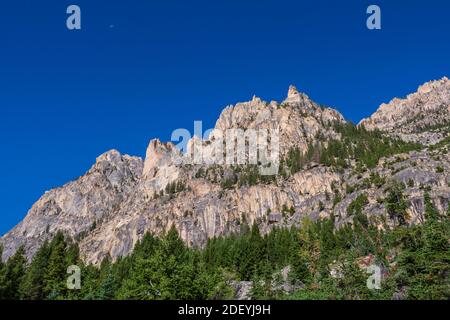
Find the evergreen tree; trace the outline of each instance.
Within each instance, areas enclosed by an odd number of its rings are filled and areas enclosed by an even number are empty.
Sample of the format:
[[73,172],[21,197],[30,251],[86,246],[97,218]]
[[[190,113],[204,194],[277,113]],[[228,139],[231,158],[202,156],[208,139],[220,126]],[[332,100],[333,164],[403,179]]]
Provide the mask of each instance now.
[[28,268],[20,287],[20,294],[22,299],[33,300],[41,300],[47,297],[48,292],[45,292],[45,272],[47,268],[49,260],[50,254],[50,248],[48,243],[46,240],[35,254]]
[[20,286],[24,276],[26,268],[26,264],[25,251],[24,246],[21,246],[12,257],[10,257],[3,268],[0,281],[0,299],[14,299],[12,300],[20,299]]
[[1,283],[2,279],[5,266],[3,262],[3,247],[0,243],[0,289],[2,284]]
[[431,201],[430,195],[427,191],[424,195],[425,219],[430,220],[430,223],[432,223],[439,219],[440,214],[439,213],[439,212],[435,207]]
[[109,300],[114,299],[115,295],[116,287],[116,282],[113,274],[111,270],[106,274],[106,275],[103,280],[100,284],[98,291],[97,298],[101,300]]
[[450,281],[448,275],[450,272],[450,246],[449,241],[450,227],[450,223],[448,219],[440,219],[439,212],[432,203],[428,194],[425,194],[424,199],[426,220],[423,226],[412,228],[407,237],[403,237],[403,244],[404,248],[400,257],[400,266],[407,274],[400,280],[409,286],[408,294],[408,298],[413,299],[450,299]]
[[67,288],[66,286],[67,268],[68,267],[66,259],[66,243],[62,232],[58,232],[53,239],[50,244],[50,253],[48,263],[45,274],[45,286],[44,290],[48,294],[47,298],[52,299],[59,299],[63,298]]
[[0,271],[3,270],[4,265],[3,261],[2,257],[3,259],[3,247],[1,243],[0,246]]
[[[350,204],[348,212],[354,218],[352,224],[348,223],[335,230],[333,219],[303,220],[301,229],[274,228],[268,235],[261,236],[258,226],[241,225],[241,233],[210,239],[204,249],[188,248],[181,239],[173,226],[165,236],[157,238],[147,233],[136,245],[131,255],[112,262],[108,255],[99,267],[91,265],[84,266],[79,257],[79,251],[77,245],[67,245],[62,233],[58,233],[50,243],[43,243],[27,268],[23,246],[5,264],[0,262],[0,299],[195,299],[216,299],[233,298],[233,289],[229,286],[232,280],[253,280],[251,295],[255,299],[291,298],[296,299],[390,299],[395,292],[407,287],[407,297],[411,299],[449,299],[450,249],[449,241],[450,221],[446,215],[437,211],[427,192],[424,196],[425,220],[423,224],[379,230],[368,222],[363,210],[368,198],[363,193]],[[381,290],[374,292],[366,287],[367,273],[359,266],[361,259],[370,253],[375,255],[378,262],[390,269],[387,278],[383,279]],[[67,265],[78,264],[82,269],[82,290],[66,290]],[[293,294],[282,296],[280,272],[286,266],[291,266],[288,281],[302,284],[302,289]],[[403,199],[396,188],[387,191],[394,195],[385,203],[392,204],[394,199]],[[392,251],[396,252],[394,269],[389,256]],[[398,206],[392,211],[399,212]]]
[[270,277],[267,278],[267,277],[255,275],[252,279],[252,287],[250,293],[251,298],[254,300],[266,300],[273,299],[274,295],[272,289],[272,285]]
[[73,265],[80,265],[82,262],[80,258],[79,246],[75,243],[76,244],[71,244],[67,247],[65,255],[66,261],[66,263],[68,266]]
[[291,276],[294,280],[298,280],[304,283],[309,282],[311,278],[311,274],[309,270],[308,265],[307,255],[304,250],[303,248],[296,251],[293,256],[291,265],[292,267],[292,272]]
[[157,270],[155,270],[159,265],[151,264],[158,261],[152,257],[146,258],[139,256],[135,259],[130,271],[130,275],[124,282],[118,294],[119,299],[127,299],[150,300],[158,299],[160,296],[160,290],[157,286],[160,284],[156,282],[159,280],[154,277]]
[[406,201],[403,194],[403,185],[398,183],[393,184],[388,190],[388,195],[385,200],[386,209],[389,215],[393,220],[397,221],[399,225],[404,225],[406,222],[406,212],[407,206]]
[[239,273],[242,280],[251,280],[252,277],[260,274],[260,268],[261,264],[268,263],[267,255],[266,257],[265,253],[264,242],[257,225],[253,223],[250,233],[243,237],[239,244],[238,267]]
[[100,271],[99,280],[100,281],[97,292],[96,298],[100,300],[110,300],[114,298],[118,285],[114,276],[113,269],[113,265],[112,265],[110,255],[104,258],[100,267]]
[[81,291],[79,294],[79,298],[85,300],[90,300],[97,299],[98,295],[97,292],[98,289],[99,269],[92,265],[83,266],[81,272]]
[[172,226],[165,237],[162,244],[163,252],[165,256],[171,256],[171,255],[177,258],[178,259],[182,257],[183,253],[185,253],[185,247],[184,243],[180,237],[174,225],[172,225]]
[[371,292],[366,283],[368,275],[356,264],[356,258],[358,255],[357,251],[350,250],[346,255],[345,259],[340,263],[340,268],[341,276],[336,277],[334,280],[335,283],[333,292],[334,290],[335,299],[356,300],[360,300],[369,299],[371,296]]

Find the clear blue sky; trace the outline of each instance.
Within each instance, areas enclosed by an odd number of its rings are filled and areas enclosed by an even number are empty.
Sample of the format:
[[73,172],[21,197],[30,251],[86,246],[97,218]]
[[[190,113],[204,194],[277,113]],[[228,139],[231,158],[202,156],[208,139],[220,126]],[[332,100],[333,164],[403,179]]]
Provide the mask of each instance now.
[[[450,2],[445,0],[371,1],[308,1],[228,0],[219,1],[161,0],[123,1],[73,0],[69,1],[29,0],[15,0],[2,3],[0,10],[0,143],[1,174],[0,193],[0,234],[6,232],[23,218],[33,203],[46,191],[80,176],[92,165],[98,155],[114,147],[123,153],[144,156],[149,139],[156,137],[169,141],[172,129],[187,128],[193,130],[193,120],[202,120],[207,128],[213,126],[223,107],[229,104],[248,100],[255,94],[267,100],[280,100],[284,98],[289,84],[294,84],[317,102],[335,107],[351,120],[356,121],[371,114],[380,103],[388,101],[395,96],[405,96],[423,82],[450,74]],[[82,31],[68,31],[65,24],[67,7],[70,3],[80,5],[82,12]],[[369,4],[378,4],[382,11],[382,31],[369,31],[366,27],[366,9]]]

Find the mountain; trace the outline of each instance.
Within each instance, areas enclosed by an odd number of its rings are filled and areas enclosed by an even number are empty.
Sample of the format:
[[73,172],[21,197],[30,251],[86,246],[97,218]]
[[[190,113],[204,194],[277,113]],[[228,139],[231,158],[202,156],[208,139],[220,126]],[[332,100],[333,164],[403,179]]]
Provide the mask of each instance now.
[[[425,84],[404,100],[394,99],[356,127],[346,121],[338,111],[318,104],[292,86],[283,102],[266,102],[256,97],[249,101],[226,107],[221,114],[211,135],[205,141],[194,137],[189,141],[187,154],[183,154],[171,143],[164,143],[156,139],[149,142],[145,160],[112,150],[100,156],[90,170],[80,178],[61,187],[47,192],[34,204],[23,221],[1,238],[4,261],[11,256],[23,244],[29,259],[46,239],[50,239],[60,230],[71,240],[78,243],[83,259],[88,263],[98,264],[109,254],[114,260],[129,253],[146,232],[162,235],[174,225],[187,245],[202,247],[209,238],[240,232],[243,225],[256,223],[263,234],[277,227],[301,226],[305,217],[315,220],[324,217],[333,217],[336,227],[353,221],[355,203],[364,198],[363,205],[370,223],[383,227],[421,223],[424,219],[423,190],[428,190],[435,206],[442,211],[447,210],[450,197],[450,165],[448,142],[445,138],[449,133],[448,118],[450,98],[448,78]],[[184,162],[185,157],[196,152],[196,146],[202,146],[206,155],[212,153],[219,133],[231,129],[279,129],[280,170],[276,176],[262,176],[257,165],[205,164]],[[401,217],[390,212],[383,201],[396,183],[402,183],[407,201],[407,212]],[[426,147],[414,142],[422,142]]]
[[419,87],[417,92],[410,94],[404,99],[395,98],[390,102],[386,104],[382,104],[376,112],[370,117],[361,121],[359,125],[363,125],[368,129],[378,129],[399,137],[407,141],[416,141],[426,145],[435,144],[447,136],[449,132],[450,118],[450,80],[446,77],[441,78],[443,79],[426,83]]

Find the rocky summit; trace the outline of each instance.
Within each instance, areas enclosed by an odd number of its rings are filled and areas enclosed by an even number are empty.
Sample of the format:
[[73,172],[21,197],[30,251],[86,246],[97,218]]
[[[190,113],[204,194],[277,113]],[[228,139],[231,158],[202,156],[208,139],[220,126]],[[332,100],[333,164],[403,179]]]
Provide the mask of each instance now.
[[370,117],[361,121],[359,125],[363,125],[368,129],[379,129],[401,138],[407,141],[416,141],[426,145],[435,144],[447,136],[450,116],[450,81],[446,76],[441,79],[436,81],[431,81],[422,85],[418,88],[417,92],[410,94],[404,99],[395,98],[390,102],[386,104],[382,104],[376,112]]
[[[174,225],[183,240],[190,246],[202,247],[209,238],[237,233],[243,223],[256,223],[264,234],[276,227],[301,226],[305,216],[315,220],[325,217],[334,217],[336,228],[354,219],[353,208],[356,200],[363,198],[363,203],[369,222],[383,228],[401,223],[418,224],[424,221],[423,190],[428,190],[433,203],[442,213],[448,209],[450,197],[450,158],[449,154],[450,112],[450,80],[445,78],[421,85],[417,92],[383,105],[370,117],[353,127],[337,110],[319,105],[293,86],[289,87],[287,98],[281,102],[267,102],[255,97],[250,101],[226,107],[217,121],[215,130],[240,129],[279,129],[280,169],[276,176],[261,176],[253,165],[199,164],[185,163],[178,161],[184,155],[171,143],[164,143],[156,139],[149,143],[145,159],[124,155],[113,149],[98,157],[91,169],[77,180],[47,192],[33,205],[22,222],[0,239],[4,248],[3,261],[13,255],[22,244],[30,259],[42,243],[62,231],[66,237],[79,244],[82,257],[87,263],[98,264],[108,255],[114,260],[131,252],[137,242],[148,232],[161,236]],[[407,206],[407,215],[400,217],[391,214],[383,201],[389,188],[398,184],[403,185]],[[215,136],[213,132],[210,138],[199,142],[206,150]],[[194,137],[189,144],[196,143]]]

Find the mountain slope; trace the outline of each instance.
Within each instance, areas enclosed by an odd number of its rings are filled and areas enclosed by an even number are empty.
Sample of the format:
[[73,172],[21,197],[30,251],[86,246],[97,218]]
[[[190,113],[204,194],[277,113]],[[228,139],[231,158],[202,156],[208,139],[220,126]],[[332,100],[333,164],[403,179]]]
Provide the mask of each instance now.
[[[29,258],[44,240],[52,238],[58,229],[64,231],[67,237],[78,242],[85,262],[99,264],[108,254],[114,259],[129,253],[146,232],[162,234],[174,225],[185,242],[193,246],[203,246],[208,238],[239,232],[243,223],[257,223],[264,234],[276,227],[300,225],[305,216],[315,220],[321,217],[334,217],[336,226],[352,221],[354,216],[349,208],[361,196],[368,197],[364,207],[370,222],[383,227],[394,226],[399,221],[387,214],[383,200],[389,187],[397,181],[404,185],[408,204],[406,222],[410,224],[423,222],[423,189],[430,189],[431,199],[439,210],[445,211],[450,197],[450,164],[447,145],[443,143],[433,148],[413,151],[417,146],[352,127],[337,110],[321,107],[291,85],[286,101],[267,103],[256,97],[249,101],[225,108],[217,121],[215,129],[224,131],[231,128],[258,129],[279,129],[281,161],[279,175],[272,177],[261,176],[255,166],[180,163],[181,154],[173,144],[152,140],[148,147],[145,161],[112,151],[100,156],[88,173],[77,180],[47,193],[33,206],[24,220],[0,240],[5,249],[3,259],[9,258],[23,243]],[[442,104],[448,105],[447,82],[445,78],[442,83],[427,85],[401,105],[406,109],[414,105],[424,114],[424,119],[432,119]],[[405,112],[399,105],[393,114],[385,115],[387,107],[383,107],[371,119],[361,122],[369,129],[378,128],[394,136],[398,135],[392,122]],[[217,133],[213,132],[207,141],[190,140],[189,146],[200,143],[208,153]],[[445,123],[440,116],[438,120],[423,122],[432,125]]]
[[121,204],[130,194],[134,189],[143,169],[143,162],[140,158],[120,155],[116,150],[112,150],[96,158],[96,162],[90,170],[82,177],[59,188],[46,192],[31,208],[24,220],[2,238],[2,243],[4,247],[4,257],[9,257],[23,244],[30,257],[46,239],[51,239],[59,229],[75,240],[93,230],[99,221],[109,219]]
[[386,104],[382,104],[376,112],[370,117],[361,121],[359,125],[363,125],[368,129],[378,129],[399,137],[407,141],[416,141],[426,145],[435,144],[447,136],[450,131],[450,81],[446,76],[439,80],[427,82],[418,88],[417,92],[413,93],[402,99],[396,98]]

